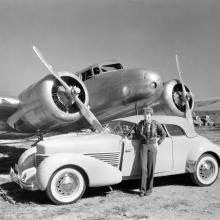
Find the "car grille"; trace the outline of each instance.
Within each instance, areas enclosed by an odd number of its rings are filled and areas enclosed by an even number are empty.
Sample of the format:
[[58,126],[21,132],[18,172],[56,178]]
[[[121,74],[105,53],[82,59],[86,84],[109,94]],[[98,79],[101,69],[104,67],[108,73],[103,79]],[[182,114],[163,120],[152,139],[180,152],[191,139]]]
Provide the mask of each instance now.
[[45,155],[36,155],[35,161],[36,163],[37,168],[43,160],[49,156]]
[[115,167],[118,167],[120,160],[120,152],[113,152],[109,153],[99,153],[83,154],[89,156],[90,156],[96,159],[98,159],[111,165]]

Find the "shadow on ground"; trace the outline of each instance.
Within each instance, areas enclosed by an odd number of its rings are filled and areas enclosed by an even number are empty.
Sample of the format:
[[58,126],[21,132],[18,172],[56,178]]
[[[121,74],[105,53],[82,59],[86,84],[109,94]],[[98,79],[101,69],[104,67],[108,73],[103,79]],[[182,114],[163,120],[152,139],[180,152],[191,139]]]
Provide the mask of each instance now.
[[8,201],[11,203],[30,204],[32,203],[37,204],[49,204],[51,203],[47,196],[46,197],[46,193],[42,191],[29,191],[21,189],[16,183],[8,182],[10,183],[5,183],[0,185],[1,190],[2,190],[5,195],[4,197],[2,196],[4,200]]
[[[47,197],[45,192],[39,191],[29,191],[21,189],[19,186],[14,183],[10,182],[9,183],[5,183],[1,185],[0,186],[8,198],[16,203],[27,204],[52,204],[52,202]],[[116,190],[131,194],[138,194],[139,192],[140,180],[127,180],[129,181],[124,181],[121,183],[110,187],[106,187],[90,188],[85,192],[84,198],[89,198],[93,197],[102,196],[104,197],[113,190],[113,191]],[[192,183],[189,178],[188,175],[184,174],[186,175],[179,175],[155,178],[154,186],[155,188],[168,185],[179,185],[192,186]]]
[[2,145],[4,146],[0,146],[0,156],[1,154],[0,161],[0,174],[9,174],[10,168],[10,167],[14,167],[15,163],[17,163],[18,160],[20,156],[27,148],[19,148],[11,146],[6,146]]
[[[177,175],[160,177],[156,177],[154,180],[154,186],[155,188],[163,186],[173,185],[186,186],[194,186],[194,185],[190,178],[189,174],[181,174]],[[140,180],[127,180],[129,181],[124,181],[121,183],[112,187],[115,189],[117,189],[127,193],[136,194],[140,193],[139,192],[140,184],[141,183]],[[138,190],[135,190],[136,189]]]

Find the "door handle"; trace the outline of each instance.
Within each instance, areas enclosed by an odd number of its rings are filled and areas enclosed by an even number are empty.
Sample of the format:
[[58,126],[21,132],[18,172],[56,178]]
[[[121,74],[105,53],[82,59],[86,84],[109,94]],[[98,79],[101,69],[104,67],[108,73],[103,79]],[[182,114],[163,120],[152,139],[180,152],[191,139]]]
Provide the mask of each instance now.
[[126,149],[125,152],[126,153],[131,152],[132,151],[131,147],[130,149]]

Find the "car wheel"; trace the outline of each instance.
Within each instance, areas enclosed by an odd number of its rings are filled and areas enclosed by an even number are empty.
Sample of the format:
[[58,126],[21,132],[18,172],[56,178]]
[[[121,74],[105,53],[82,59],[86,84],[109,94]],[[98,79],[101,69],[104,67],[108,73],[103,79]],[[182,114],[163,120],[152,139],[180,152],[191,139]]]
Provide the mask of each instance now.
[[59,204],[67,204],[75,202],[82,197],[85,191],[86,187],[86,183],[84,177],[80,171],[78,169],[69,167],[65,167],[56,171],[51,177],[48,183],[48,185],[46,191],[48,196],[54,203]]
[[208,154],[205,154],[201,156],[197,162],[196,169],[196,171],[190,175],[194,183],[200,186],[208,186],[214,183],[216,180],[218,176],[219,170],[218,162],[217,161],[212,155]]

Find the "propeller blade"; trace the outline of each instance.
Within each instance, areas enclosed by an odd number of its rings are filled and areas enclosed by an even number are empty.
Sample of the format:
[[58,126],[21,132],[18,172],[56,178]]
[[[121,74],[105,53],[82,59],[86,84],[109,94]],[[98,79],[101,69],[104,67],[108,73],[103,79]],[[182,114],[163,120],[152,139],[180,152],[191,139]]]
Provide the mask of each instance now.
[[178,56],[176,53],[176,60],[177,68],[179,76],[180,81],[181,83],[184,96],[186,96],[187,93],[186,92],[184,84],[182,78],[181,73],[182,75],[180,68]]
[[33,45],[33,49],[36,54],[41,61],[54,77],[60,82],[67,92],[68,95],[71,95],[71,88],[67,85],[65,81],[63,81],[61,77],[57,74],[59,73],[56,73],[52,65],[49,64],[46,59],[35,45],[34,47]]
[[65,81],[63,81],[61,77],[56,73],[52,65],[50,65],[41,53],[37,48],[36,46],[33,46],[33,49],[41,61],[50,72],[62,85],[65,89],[68,96],[75,101],[80,110],[81,113],[85,118],[96,130],[100,132],[104,132],[104,130],[102,126],[95,116],[94,115],[89,109],[78,97],[78,93],[77,88],[72,87],[74,88],[68,86]]
[[80,111],[82,114],[93,127],[95,129],[99,132],[104,132],[104,129],[98,120],[95,116],[89,109],[89,108],[84,105],[78,97],[77,95],[75,98],[76,103],[80,110]]
[[184,85],[182,78],[182,74],[180,68],[178,56],[176,53],[176,61],[177,69],[179,76],[180,82],[182,86],[184,100],[186,105],[186,112],[185,112],[187,120],[188,120],[191,125],[193,125],[193,121],[192,114],[189,104],[189,100],[187,98],[187,92]]

